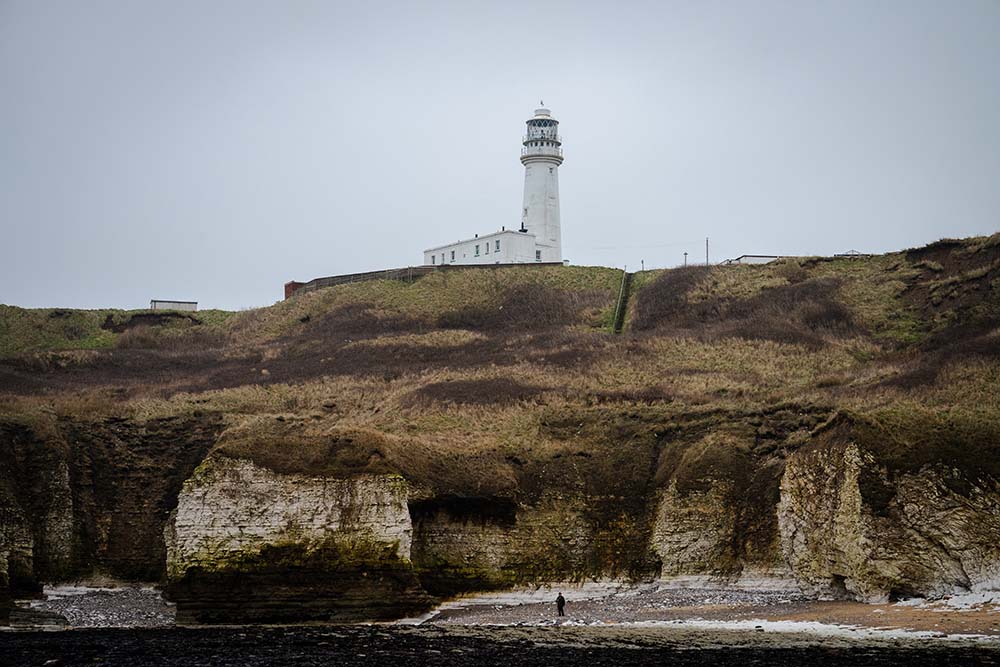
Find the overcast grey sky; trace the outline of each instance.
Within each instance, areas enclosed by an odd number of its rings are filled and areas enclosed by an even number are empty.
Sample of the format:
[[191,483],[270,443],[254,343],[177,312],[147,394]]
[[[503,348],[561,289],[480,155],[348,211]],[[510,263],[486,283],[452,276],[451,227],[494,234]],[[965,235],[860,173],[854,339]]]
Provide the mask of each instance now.
[[923,244],[941,237],[987,234],[1000,229],[1000,4],[995,0],[675,2],[337,2],[0,0],[0,302],[24,306],[145,307],[151,297],[198,300],[203,307],[239,308],[273,303],[287,280],[421,263],[422,249],[519,223],[523,169],[518,160],[523,124],[541,98],[561,122],[566,160],[560,171],[564,256],[575,264],[674,266],[688,253],[703,261],[704,237],[710,236],[713,261],[745,253],[826,254],[854,249],[878,252]]

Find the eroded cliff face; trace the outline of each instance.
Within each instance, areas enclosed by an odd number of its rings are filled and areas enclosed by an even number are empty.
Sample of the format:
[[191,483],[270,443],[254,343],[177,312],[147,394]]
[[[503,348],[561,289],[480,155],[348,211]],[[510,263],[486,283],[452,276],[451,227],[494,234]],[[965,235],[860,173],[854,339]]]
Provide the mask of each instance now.
[[[585,495],[567,496],[552,492],[530,503],[519,504],[508,498],[463,498],[447,497],[412,501],[410,506],[414,521],[413,561],[423,586],[433,594],[445,597],[469,591],[495,589],[526,583],[655,574],[647,544],[631,545],[627,540],[635,531],[635,526],[603,525],[588,512],[592,505],[606,499],[589,498]],[[645,517],[637,517],[637,523],[649,524]]]
[[731,482],[719,481],[706,490],[682,496],[674,482],[662,492],[653,533],[653,547],[662,564],[660,579],[668,583],[707,585],[789,587],[794,585],[792,574],[781,558],[777,535],[769,536],[765,543],[750,548],[741,540],[739,507],[728,500],[733,488]]
[[650,552],[622,541],[635,527],[611,525],[622,517],[613,511],[603,519],[594,519],[594,506],[619,503],[617,498],[547,493],[522,504],[510,498],[437,495],[427,489],[412,487],[401,475],[365,474],[345,478],[279,473],[243,459],[211,455],[184,485],[174,514],[166,529],[168,594],[178,605],[178,619],[181,623],[389,619],[422,612],[442,598],[468,591],[496,589],[521,583],[620,575],[634,563],[641,563],[649,577],[656,573],[645,561]]
[[783,555],[800,586],[808,593],[849,597],[876,603],[902,595],[929,595],[993,588],[1000,582],[1000,494],[996,480],[985,477],[970,479],[961,471],[941,463],[922,467],[919,471],[893,474],[871,453],[853,442],[826,441],[792,455],[786,464],[777,511]]
[[657,510],[652,535],[652,544],[661,563],[660,577],[665,581],[781,586],[787,586],[790,573],[781,555],[778,527],[774,510],[786,457],[800,446],[809,431],[823,416],[820,411],[790,410],[786,408],[715,424],[704,424],[688,439],[676,438],[664,446],[660,461]]
[[[43,434],[26,427],[5,425],[0,476],[0,620],[13,593],[31,593],[40,583],[96,574],[166,582],[182,623],[389,619],[418,613],[451,594],[536,582],[617,578],[755,585],[794,584],[810,594],[876,601],[897,595],[929,595],[997,586],[1000,581],[1000,484],[981,458],[993,442],[987,434],[978,445],[960,433],[939,450],[913,445],[922,457],[889,447],[883,433],[842,415],[816,427],[824,412],[783,408],[765,413],[722,415],[714,413],[668,423],[651,421],[638,412],[598,427],[578,418],[549,422],[545,457],[517,449],[489,462],[479,455],[452,459],[450,466],[503,465],[504,492],[449,488],[436,476],[371,471],[370,460],[385,470],[397,464],[390,449],[370,432],[361,436],[330,432],[318,438],[317,458],[302,462],[303,472],[279,471],[253,460],[254,444],[243,457],[222,453],[218,422],[208,418],[139,424],[120,421],[60,423]],[[302,444],[291,430],[263,439],[272,452]],[[337,473],[330,461],[347,461],[359,469]],[[578,439],[585,435],[600,443],[583,448]]]
[[408,484],[398,475],[364,475],[348,479],[275,473],[246,460],[210,456],[183,486],[174,515],[166,527],[168,595],[178,603],[178,622],[278,622],[286,620],[348,620],[392,618],[426,609],[433,600],[421,588],[411,565],[412,524],[407,506]]
[[0,624],[7,622],[14,594],[19,593],[23,594],[32,592],[38,587],[32,576],[33,537],[27,519],[14,502],[8,490],[0,486]]
[[165,553],[162,533],[169,512],[173,509],[181,485],[216,440],[219,417],[207,415],[196,418],[162,419],[141,423],[117,418],[88,422],[53,419],[39,424],[0,423],[0,608],[5,607],[4,599],[39,592],[42,582],[65,581],[83,577],[102,576],[155,582],[162,576]]

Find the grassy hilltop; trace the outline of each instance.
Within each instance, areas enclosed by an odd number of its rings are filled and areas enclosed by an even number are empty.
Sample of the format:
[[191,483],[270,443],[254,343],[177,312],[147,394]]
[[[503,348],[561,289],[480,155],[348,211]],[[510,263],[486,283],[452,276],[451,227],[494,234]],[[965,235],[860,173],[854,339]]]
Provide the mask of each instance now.
[[[73,446],[67,423],[97,441],[119,431],[117,424],[159,433],[164,422],[214,424],[213,452],[254,461],[275,471],[336,475],[389,472],[402,474],[424,498],[503,498],[530,504],[552,490],[586,494],[593,532],[592,571],[644,572],[652,567],[647,548],[654,490],[670,487],[682,496],[707,492],[717,480],[727,479],[727,501],[740,508],[721,564],[773,559],[777,542],[773,509],[785,454],[805,445],[818,427],[834,418],[851,420],[854,438],[876,452],[889,471],[943,462],[970,474],[1000,477],[995,454],[1000,431],[1000,236],[941,241],[922,248],[863,259],[795,258],[760,266],[696,267],[639,273],[632,280],[623,334],[612,331],[622,272],[598,267],[532,267],[440,272],[413,282],[374,281],[327,288],[254,311],[154,318],[143,312],[0,309],[0,423]],[[589,568],[548,554],[522,566],[526,577]]]
[[357,411],[337,417],[394,430],[402,426],[387,421],[405,414],[404,423],[489,409],[491,419],[513,407],[627,403],[665,407],[743,407],[789,401],[827,403],[866,409],[914,402],[928,407],[996,409],[993,382],[1000,304],[997,289],[1000,236],[959,241],[942,241],[920,249],[862,259],[790,259],[762,266],[698,267],[636,273],[629,297],[624,336],[610,333],[621,282],[619,270],[591,267],[531,267],[435,274],[413,282],[375,281],[325,289],[253,311],[162,315],[139,311],[85,311],[0,307],[0,385],[7,413],[29,411],[43,406],[73,413],[73,403],[86,403],[87,414],[149,415],[211,409],[249,414],[320,411],[334,396],[351,403],[353,397],[371,407],[363,421]]

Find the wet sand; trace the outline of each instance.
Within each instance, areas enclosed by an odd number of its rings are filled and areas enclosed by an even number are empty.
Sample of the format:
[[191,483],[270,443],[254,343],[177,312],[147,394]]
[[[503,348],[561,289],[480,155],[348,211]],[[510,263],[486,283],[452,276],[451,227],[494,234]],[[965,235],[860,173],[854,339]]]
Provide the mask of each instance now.
[[561,624],[594,626],[612,624],[679,624],[693,627],[756,630],[758,626],[768,631],[804,631],[834,634],[857,633],[871,636],[908,634],[939,636],[977,636],[982,639],[1000,638],[1000,605],[982,603],[959,609],[949,607],[946,602],[919,601],[876,605],[844,601],[815,601],[787,592],[679,589],[675,590],[649,586],[588,598],[568,599],[565,617],[558,619],[553,601],[557,591],[547,589],[543,595],[524,595],[522,600],[511,594],[498,595],[499,604],[492,604],[490,596],[479,596],[447,605],[424,622],[440,624],[485,625],[538,625]]

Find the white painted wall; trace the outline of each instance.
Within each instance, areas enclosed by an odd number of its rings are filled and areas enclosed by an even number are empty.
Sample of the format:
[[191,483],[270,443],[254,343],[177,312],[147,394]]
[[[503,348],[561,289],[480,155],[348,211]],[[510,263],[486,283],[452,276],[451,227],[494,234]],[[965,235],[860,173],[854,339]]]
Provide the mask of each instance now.
[[545,160],[533,160],[525,163],[525,175],[524,196],[522,212],[524,229],[535,235],[537,244],[542,253],[542,261],[551,262],[562,262],[558,178],[558,163]]
[[150,307],[151,310],[167,310],[190,311],[197,311],[197,302],[172,301],[164,300],[151,300]]
[[525,181],[522,208],[522,226],[535,236],[538,247],[542,254],[541,260],[547,262],[562,262],[558,174],[558,169],[563,160],[557,120],[552,118],[548,109],[540,108],[535,111],[534,117],[528,120],[522,150],[521,161],[525,168]]
[[[510,230],[506,230],[442,246],[424,251],[424,264],[435,265],[450,264],[499,264],[535,262],[536,239],[534,235]],[[499,240],[500,251],[496,251]],[[477,245],[479,252],[475,253]]]

